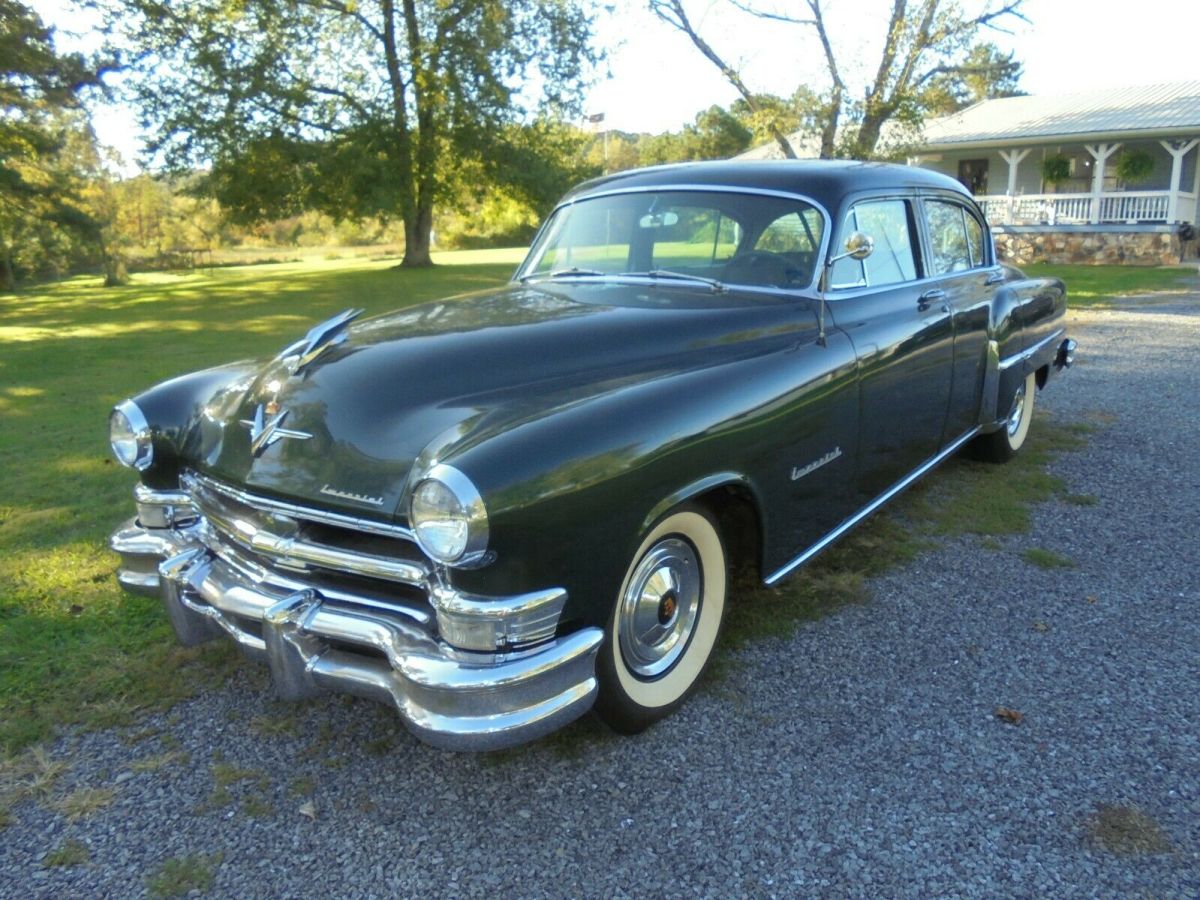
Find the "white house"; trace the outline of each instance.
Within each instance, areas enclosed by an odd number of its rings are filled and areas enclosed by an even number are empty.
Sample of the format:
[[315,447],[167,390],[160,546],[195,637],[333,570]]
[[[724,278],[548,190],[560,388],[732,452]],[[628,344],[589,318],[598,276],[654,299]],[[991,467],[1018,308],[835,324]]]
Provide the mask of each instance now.
[[[1068,262],[1122,262],[1165,263],[1179,260],[1185,247],[1179,236],[1181,224],[1197,225],[1200,190],[1200,80],[1058,95],[1024,96],[983,101],[956,113],[927,122],[918,136],[898,126],[886,127],[881,144],[884,151],[908,156],[908,163],[934,169],[956,178],[973,192],[991,223],[999,251],[1018,262],[1040,259]],[[818,146],[813,137],[799,133],[789,136],[801,157],[816,155]],[[1135,181],[1120,177],[1122,154],[1137,157],[1142,176]],[[740,159],[780,158],[778,147],[771,143],[741,154]],[[1047,159],[1058,171],[1048,180]]]
[[[921,143],[908,162],[950,174],[972,190],[994,229],[1000,249],[1020,261],[1033,257],[1080,261],[1168,262],[1180,258],[1179,225],[1197,223],[1200,182],[1200,81],[1055,95],[1015,97],[983,101],[954,114],[925,123]],[[1121,177],[1121,155],[1136,157],[1142,171],[1136,181]]]

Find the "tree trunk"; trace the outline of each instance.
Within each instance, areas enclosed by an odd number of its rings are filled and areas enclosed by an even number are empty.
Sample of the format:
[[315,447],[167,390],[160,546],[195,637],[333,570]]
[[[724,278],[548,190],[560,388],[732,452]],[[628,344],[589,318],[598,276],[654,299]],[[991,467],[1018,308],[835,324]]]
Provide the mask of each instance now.
[[404,217],[405,251],[401,266],[407,268],[429,267],[433,265],[431,257],[432,209],[430,204],[423,199],[418,201],[417,208],[414,215]]
[[124,259],[116,252],[104,252],[103,258],[105,278],[104,287],[114,287],[128,284],[129,279]]
[[11,247],[5,242],[0,242],[0,293],[14,292],[16,288],[15,272],[13,267]]

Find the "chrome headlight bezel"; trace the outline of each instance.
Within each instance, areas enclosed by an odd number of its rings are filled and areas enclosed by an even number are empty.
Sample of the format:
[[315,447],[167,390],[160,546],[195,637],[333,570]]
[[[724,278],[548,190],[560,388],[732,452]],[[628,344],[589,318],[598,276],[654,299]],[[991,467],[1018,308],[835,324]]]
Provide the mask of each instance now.
[[[452,466],[438,463],[422,475],[411,491],[409,501],[409,525],[422,551],[433,560],[451,567],[466,568],[480,565],[489,559],[487,550],[489,531],[487,511],[480,493],[467,476]],[[461,525],[464,536],[450,544],[438,540],[437,535],[421,508],[423,491],[427,490],[445,492],[452,499],[455,508],[450,517]]]
[[121,465],[141,471],[146,469],[153,463],[153,435],[145,415],[132,399],[128,399],[115,406],[109,416],[110,444],[114,456]]

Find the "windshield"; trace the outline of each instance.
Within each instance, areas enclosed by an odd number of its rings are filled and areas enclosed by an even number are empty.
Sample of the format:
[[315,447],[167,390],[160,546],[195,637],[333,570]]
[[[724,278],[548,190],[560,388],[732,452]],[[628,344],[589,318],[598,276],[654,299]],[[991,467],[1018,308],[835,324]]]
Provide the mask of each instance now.
[[680,190],[615,194],[582,200],[559,208],[553,215],[518,273],[523,280],[645,276],[660,282],[687,284],[691,280],[719,288],[724,285],[803,289],[811,285],[826,222],[819,209],[799,199],[750,194]]

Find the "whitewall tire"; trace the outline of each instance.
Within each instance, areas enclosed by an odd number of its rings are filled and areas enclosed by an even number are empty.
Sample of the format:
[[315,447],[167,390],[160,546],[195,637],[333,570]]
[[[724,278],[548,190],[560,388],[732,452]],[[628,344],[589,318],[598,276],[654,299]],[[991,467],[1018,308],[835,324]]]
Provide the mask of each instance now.
[[1014,457],[1026,442],[1032,421],[1037,390],[1036,373],[1030,373],[1016,391],[1010,409],[998,431],[979,437],[975,443],[976,455],[984,459],[995,462],[1005,462]]
[[676,709],[696,685],[712,655],[723,619],[727,588],[727,555],[713,516],[697,505],[679,506],[653,526],[638,547],[627,570],[610,619],[597,667],[601,687],[595,709],[614,730],[634,734]]

